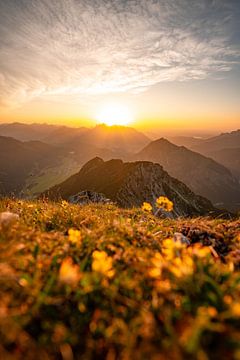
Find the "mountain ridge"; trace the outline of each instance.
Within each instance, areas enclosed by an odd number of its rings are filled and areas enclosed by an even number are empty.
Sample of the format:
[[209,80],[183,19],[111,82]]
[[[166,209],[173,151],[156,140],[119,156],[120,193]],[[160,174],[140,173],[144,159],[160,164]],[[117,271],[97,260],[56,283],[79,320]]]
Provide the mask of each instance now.
[[68,199],[79,192],[87,190],[101,193],[122,207],[140,207],[145,200],[154,205],[156,200],[160,195],[166,196],[174,202],[174,216],[196,216],[205,214],[209,214],[216,211],[210,201],[200,196],[195,194],[184,184],[178,180],[172,177],[164,170],[162,166],[148,161],[124,162],[119,159],[113,159],[106,162],[100,158],[96,157],[84,165],[79,172],[75,174],[62,183],[55,186],[41,195],[51,200]]
[[208,198],[216,204],[221,203],[223,207],[228,206],[230,210],[234,210],[240,202],[240,186],[238,181],[232,174],[230,170],[212,159],[191,150],[183,146],[178,146],[170,142],[167,139],[161,138],[154,141],[149,144],[133,157],[133,161],[140,160],[145,160],[159,163],[171,175],[182,181],[196,193]]

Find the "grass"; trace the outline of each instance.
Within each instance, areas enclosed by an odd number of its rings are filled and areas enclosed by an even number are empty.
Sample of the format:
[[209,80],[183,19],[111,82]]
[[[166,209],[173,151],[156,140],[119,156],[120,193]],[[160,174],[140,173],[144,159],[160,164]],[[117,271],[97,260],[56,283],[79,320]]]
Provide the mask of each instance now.
[[[0,211],[10,211],[19,215],[19,221],[7,226],[3,226],[0,232],[0,359],[7,359],[118,359],[200,359],[240,359],[240,276],[239,272],[240,256],[240,220],[231,221],[204,219],[206,218],[170,220],[157,219],[150,213],[139,209],[123,210],[111,205],[72,206],[66,203],[28,202],[6,199],[0,201]],[[190,240],[192,244],[188,247],[172,240],[175,232],[183,232]]]

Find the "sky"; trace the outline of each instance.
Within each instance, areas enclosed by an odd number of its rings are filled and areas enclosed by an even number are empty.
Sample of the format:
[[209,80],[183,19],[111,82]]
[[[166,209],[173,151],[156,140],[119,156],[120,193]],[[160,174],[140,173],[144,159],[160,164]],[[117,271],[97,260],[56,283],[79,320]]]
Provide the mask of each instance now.
[[230,131],[240,127],[240,0],[61,0],[0,0],[0,122],[43,122],[83,126],[93,126],[98,120],[103,110],[116,103],[115,113],[127,108],[131,114],[131,126],[150,131],[164,131],[189,132],[193,131],[212,132]]

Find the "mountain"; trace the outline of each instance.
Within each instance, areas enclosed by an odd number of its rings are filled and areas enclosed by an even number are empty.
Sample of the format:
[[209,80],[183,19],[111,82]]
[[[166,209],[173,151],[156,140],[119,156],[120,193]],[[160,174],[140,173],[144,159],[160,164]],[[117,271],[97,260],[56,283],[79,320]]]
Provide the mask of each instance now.
[[177,145],[182,145],[192,150],[200,153],[206,156],[210,157],[219,163],[230,169],[235,176],[240,180],[240,162],[239,158],[240,146],[240,130],[236,130],[229,133],[224,133],[217,136],[204,139],[195,138],[187,137],[177,137],[169,138],[170,141]]
[[72,176],[62,183],[53,187],[43,194],[52,200],[63,199],[67,200],[72,196],[82,191],[88,190],[103,194],[108,198],[117,203],[119,206],[128,208],[141,206],[145,200],[153,204],[160,195],[167,196],[174,204],[174,216],[190,216],[205,215],[214,212],[214,208],[210,201],[200,196],[196,195],[184,184],[178,180],[171,177],[160,165],[145,161],[129,162],[125,163],[121,160],[114,159],[106,162],[97,157],[93,159],[84,165],[79,172]]
[[168,140],[162,138],[152,142],[148,145],[134,157],[134,160],[145,160],[160,163],[169,174],[184,182],[188,186],[196,193],[208,198],[217,206],[222,207],[226,207],[231,210],[237,210],[240,206],[240,185],[238,181],[229,170],[215,161],[200,154],[192,151],[182,146],[180,147],[169,142]]
[[70,149],[79,148],[79,144],[86,145],[90,145],[99,148],[111,150],[120,155],[138,151],[151,141],[150,139],[142,133],[132,128],[124,126],[117,126],[98,125],[91,129],[84,127],[74,128],[65,126],[42,124],[34,124],[12,123],[10,124],[0,124],[0,135],[8,137],[12,137],[18,140],[23,141],[38,140],[51,145],[55,145],[63,147],[66,149],[72,148]]
[[109,126],[102,124],[103,125],[98,125],[92,129],[91,129],[86,132],[80,137],[79,141],[94,145],[96,147],[108,149],[119,152],[135,152],[140,150],[144,146],[150,142],[150,140],[147,136],[140,132],[132,128],[124,126]]
[[238,177],[239,181],[240,179],[240,146],[237,148],[225,148],[220,150],[212,151],[209,152],[209,156],[216,161],[221,164],[230,169],[234,175]]
[[60,127],[56,125],[42,124],[26,124],[20,123],[14,122],[16,123],[4,124],[0,124],[0,135],[2,136],[11,137],[21,141],[42,140],[46,137],[50,135],[52,131],[53,132]]
[[6,195],[10,193],[18,194],[22,189],[28,176],[31,176],[31,172],[39,171],[43,168],[57,162],[59,158],[58,150],[49,145],[36,141],[26,142],[22,142],[12,138],[0,136],[0,195]]
[[212,152],[221,150],[229,148],[240,148],[240,129],[227,133],[223,133],[217,136],[207,138],[189,137],[180,136],[176,137],[168,137],[168,140],[175,144],[179,146],[184,146],[192,150],[194,150],[200,153],[209,155]]
[[239,148],[240,146],[240,128],[239,130],[233,131],[229,133],[224,133],[218,136],[210,138],[205,140],[199,144],[193,146],[193,149],[199,152],[204,154],[208,154],[211,152],[221,150],[228,148]]
[[62,127],[58,127],[55,129],[43,139],[44,142],[57,145],[65,145],[75,141],[75,140],[80,138],[85,132],[89,130],[88,128],[84,127],[77,128],[73,128],[65,126],[60,126]]
[[50,187],[58,183],[63,181],[73,174],[85,163],[96,156],[100,156],[107,160],[112,158],[116,154],[110,150],[98,148],[90,144],[77,142],[71,146],[51,145],[38,141],[33,141],[23,142],[12,138],[0,136],[0,195],[7,195],[11,194],[20,195],[24,197],[35,197]]
[[167,135],[166,139],[170,141],[172,143],[179,146],[184,146],[190,149],[194,148],[194,146],[196,146],[200,145],[204,143],[204,139],[203,138],[187,136],[172,136],[168,137]]

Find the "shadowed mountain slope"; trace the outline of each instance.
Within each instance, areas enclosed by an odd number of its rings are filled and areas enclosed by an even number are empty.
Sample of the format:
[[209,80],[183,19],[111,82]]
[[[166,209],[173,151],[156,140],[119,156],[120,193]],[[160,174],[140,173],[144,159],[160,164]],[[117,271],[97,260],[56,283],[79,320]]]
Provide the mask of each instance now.
[[227,168],[211,159],[190,150],[182,146],[181,147],[177,146],[162,138],[152,142],[148,145],[134,157],[134,160],[145,160],[160,163],[169,174],[184,182],[188,186],[196,193],[208,198],[215,204],[221,207],[227,207],[231,210],[234,210],[238,208],[240,203],[240,186],[238,181]]
[[31,175],[31,171],[36,171],[57,162],[60,155],[58,150],[51,146],[38,141],[24,142],[11,138],[0,136],[0,195],[7,195],[11,193],[17,194],[21,191],[27,177]]

